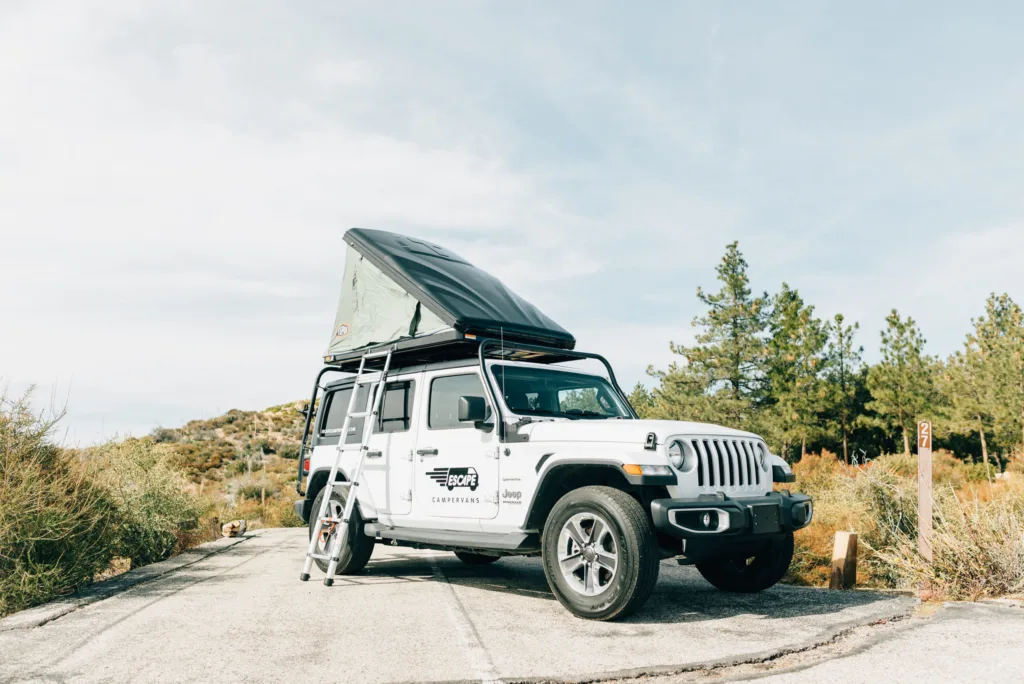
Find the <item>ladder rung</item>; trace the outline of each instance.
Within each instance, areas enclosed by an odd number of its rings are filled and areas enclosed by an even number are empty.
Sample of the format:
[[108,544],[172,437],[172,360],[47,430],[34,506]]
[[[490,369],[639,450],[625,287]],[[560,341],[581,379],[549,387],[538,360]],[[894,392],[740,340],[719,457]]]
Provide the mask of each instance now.
[[370,359],[377,358],[381,358],[390,355],[392,350],[390,349],[374,352],[369,352],[363,355],[363,358]]
[[342,522],[342,519],[329,516],[327,516],[318,519],[319,524],[330,523],[335,523]]
[[330,559],[329,555],[325,554],[320,554],[312,553],[314,554],[309,554],[309,557],[321,560],[329,561]]
[[383,373],[376,371],[366,372],[356,378],[355,384],[360,385],[371,384],[379,382],[382,378]]
[[364,411],[360,412],[354,412],[349,414],[349,418],[364,418],[370,416],[371,412],[369,411]]

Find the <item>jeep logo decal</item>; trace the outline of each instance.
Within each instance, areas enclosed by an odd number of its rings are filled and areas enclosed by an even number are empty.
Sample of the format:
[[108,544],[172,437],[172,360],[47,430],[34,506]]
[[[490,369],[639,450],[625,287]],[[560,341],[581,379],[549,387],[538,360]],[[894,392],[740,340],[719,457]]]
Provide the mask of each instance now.
[[459,468],[438,468],[427,472],[427,476],[437,482],[439,486],[444,487],[451,491],[458,487],[466,487],[473,491],[477,490],[478,484],[478,475],[476,470],[471,467],[463,467]]

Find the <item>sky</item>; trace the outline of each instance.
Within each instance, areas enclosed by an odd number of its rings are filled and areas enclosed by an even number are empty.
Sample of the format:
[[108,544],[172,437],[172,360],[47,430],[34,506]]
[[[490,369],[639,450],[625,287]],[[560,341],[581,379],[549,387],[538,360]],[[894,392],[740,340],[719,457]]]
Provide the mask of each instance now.
[[918,320],[933,355],[955,351],[992,290],[1024,300],[1024,6],[1019,3],[499,2],[165,2],[4,0],[0,16],[0,390],[17,397],[32,386],[38,410],[66,409],[60,440],[81,445],[239,409],[255,409],[307,397],[330,333],[344,265],[343,231],[353,226],[391,230],[437,242],[488,270],[576,335],[581,349],[606,354],[626,388],[673,360],[668,341],[691,342],[698,286],[715,289],[715,268],[728,242],[739,240],[755,291],[775,291],[785,280],[821,314],[858,322],[867,360],[877,359],[878,333],[892,307]]

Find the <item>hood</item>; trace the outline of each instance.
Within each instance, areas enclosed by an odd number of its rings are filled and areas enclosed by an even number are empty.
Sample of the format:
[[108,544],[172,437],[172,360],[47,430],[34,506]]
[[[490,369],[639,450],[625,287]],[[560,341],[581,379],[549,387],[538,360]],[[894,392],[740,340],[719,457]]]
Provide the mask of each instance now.
[[601,420],[581,419],[579,420],[560,420],[531,423],[521,428],[520,433],[530,435],[530,442],[589,442],[620,443],[643,445],[648,433],[656,433],[658,445],[665,443],[670,436],[691,435],[761,439],[756,434],[713,424],[684,421],[644,420]]

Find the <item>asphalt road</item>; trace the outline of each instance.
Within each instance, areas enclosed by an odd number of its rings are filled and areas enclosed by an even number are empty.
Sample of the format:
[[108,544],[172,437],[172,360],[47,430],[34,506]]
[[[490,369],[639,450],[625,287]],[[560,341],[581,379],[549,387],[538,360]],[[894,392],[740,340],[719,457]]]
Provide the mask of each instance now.
[[620,623],[596,623],[573,618],[550,594],[538,559],[504,559],[487,568],[468,568],[450,554],[378,546],[366,572],[326,588],[318,581],[298,582],[306,542],[304,529],[265,530],[235,545],[90,604],[35,626],[16,616],[0,623],[0,681],[7,682],[402,682],[580,680],[676,671],[685,667],[764,659],[823,643],[851,627],[909,613],[916,603],[910,598],[866,592],[836,592],[780,586],[757,595],[730,595],[716,591],[692,569],[663,562],[658,588],[643,611]]

